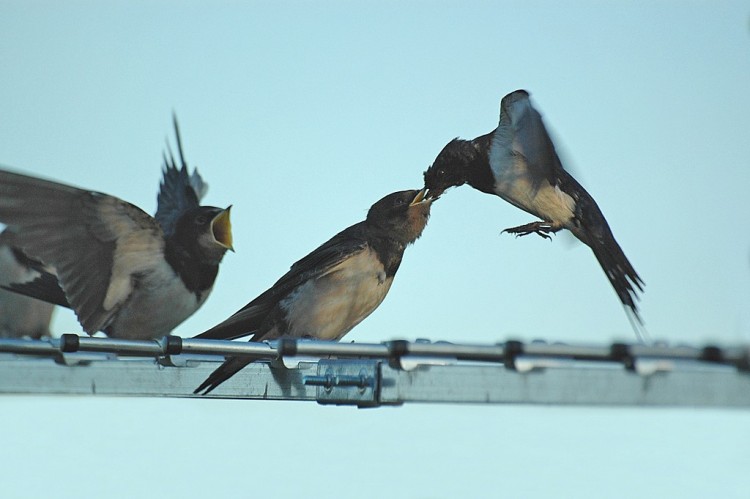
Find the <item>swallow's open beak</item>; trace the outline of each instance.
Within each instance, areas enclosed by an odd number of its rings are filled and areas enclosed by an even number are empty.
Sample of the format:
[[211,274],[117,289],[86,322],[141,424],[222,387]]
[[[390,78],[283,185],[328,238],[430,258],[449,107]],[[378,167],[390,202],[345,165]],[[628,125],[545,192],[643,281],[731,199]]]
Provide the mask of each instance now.
[[423,190],[418,191],[418,192],[410,204],[410,206],[413,206],[420,203],[424,201],[427,190],[426,188],[421,189]]
[[216,241],[221,245],[227,249],[234,252],[230,216],[231,204],[230,206],[215,216],[211,222],[211,230]]
[[412,201],[409,206],[414,206],[421,203],[426,202],[431,202],[432,200],[431,198],[427,196],[428,189],[424,188],[419,191],[418,192]]

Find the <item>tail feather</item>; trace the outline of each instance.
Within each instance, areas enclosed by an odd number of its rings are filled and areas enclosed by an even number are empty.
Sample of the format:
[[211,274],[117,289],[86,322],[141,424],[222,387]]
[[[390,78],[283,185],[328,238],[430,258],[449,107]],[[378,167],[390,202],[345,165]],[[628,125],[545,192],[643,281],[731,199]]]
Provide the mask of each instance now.
[[578,196],[575,207],[574,226],[567,226],[575,236],[591,248],[596,258],[622,303],[639,339],[643,340],[643,321],[636,302],[645,284],[625,255],[615,238],[604,216],[593,198],[576,182]]
[[642,326],[643,322],[636,302],[639,298],[638,293],[643,291],[644,282],[637,273],[614,238],[609,230],[603,236],[590,238],[589,245],[623,305],[628,308],[636,322]]
[[215,339],[232,340],[247,336],[255,335],[261,327],[270,312],[276,304],[275,302],[256,304],[253,301],[222,322],[198,335],[193,338],[208,339]]
[[243,356],[241,357],[230,357],[220,366],[215,370],[209,376],[199,387],[195,389],[193,393],[205,395],[209,393],[249,364],[258,359],[251,356]]

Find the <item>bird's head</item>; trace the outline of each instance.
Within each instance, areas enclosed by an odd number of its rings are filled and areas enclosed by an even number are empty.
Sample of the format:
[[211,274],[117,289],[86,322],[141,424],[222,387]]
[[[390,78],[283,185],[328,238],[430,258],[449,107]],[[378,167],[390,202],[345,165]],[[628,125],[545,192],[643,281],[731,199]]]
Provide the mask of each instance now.
[[184,214],[178,222],[174,235],[180,241],[183,246],[194,246],[206,261],[220,261],[227,250],[234,251],[230,217],[231,206],[225,209],[209,206],[200,206]]
[[373,205],[368,212],[367,222],[385,233],[391,238],[405,244],[410,244],[420,237],[429,219],[431,205],[434,199],[427,196],[427,189],[420,190],[409,190],[394,192],[384,197]]
[[428,197],[436,199],[447,189],[454,186],[459,186],[467,182],[467,165],[472,159],[475,153],[470,141],[454,139],[445,146],[439,154],[433,163],[424,173],[425,186],[428,190]]

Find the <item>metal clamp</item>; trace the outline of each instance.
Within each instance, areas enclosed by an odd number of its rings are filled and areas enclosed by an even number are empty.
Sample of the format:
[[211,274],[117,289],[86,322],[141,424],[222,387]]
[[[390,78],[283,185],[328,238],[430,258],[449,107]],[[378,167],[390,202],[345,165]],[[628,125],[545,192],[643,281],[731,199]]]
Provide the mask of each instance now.
[[378,400],[380,384],[380,362],[373,360],[367,360],[321,359],[318,363],[317,374],[304,376],[303,381],[305,385],[317,387],[316,400],[321,404],[354,405],[361,407],[374,407],[380,405]]

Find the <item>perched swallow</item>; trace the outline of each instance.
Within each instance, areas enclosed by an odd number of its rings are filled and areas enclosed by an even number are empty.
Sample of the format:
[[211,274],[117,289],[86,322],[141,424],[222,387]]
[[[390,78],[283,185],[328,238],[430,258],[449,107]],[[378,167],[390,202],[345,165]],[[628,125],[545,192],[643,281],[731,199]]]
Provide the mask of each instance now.
[[520,236],[535,233],[545,238],[563,228],[569,229],[579,240],[590,247],[620,299],[638,322],[642,324],[635,300],[643,289],[643,282],[616,241],[603,214],[592,197],[563,167],[540,114],[532,105],[526,91],[518,90],[502,98],[499,125],[494,131],[471,140],[454,139],[445,146],[431,166],[424,173],[425,185],[431,196],[438,197],[448,188],[466,183],[483,192],[499,196],[510,203],[543,220],[504,230]]
[[[223,322],[201,334],[197,338],[234,339],[253,334],[251,341],[272,340],[280,337],[307,338],[337,341],[373,312],[386,296],[401,262],[406,247],[420,237],[428,221],[432,199],[425,197],[425,189],[395,192],[384,197],[371,207],[365,220],[347,228],[292,265],[289,271],[270,288]],[[244,357],[230,357],[194,391],[208,393],[256,359]]]
[[[22,337],[26,336],[37,339],[43,336],[49,336],[49,326],[54,308],[51,304],[6,290],[0,290],[0,337]],[[6,228],[0,235],[0,285],[6,286],[12,283],[31,281],[38,277],[44,269],[41,263],[30,258],[14,245],[15,234],[11,228]]]
[[154,219],[137,207],[113,196],[6,171],[0,169],[0,221],[17,229],[15,243],[25,254],[51,267],[55,273],[45,273],[28,284],[10,286],[15,290],[73,309],[85,331],[91,335],[100,330],[112,337],[134,339],[158,338],[167,334],[199,308],[210,294],[224,253],[232,248],[230,210],[198,205],[205,186],[197,175],[189,176],[175,120],[181,168],[177,168],[173,157],[165,158],[164,178],[159,195],[159,206]]

